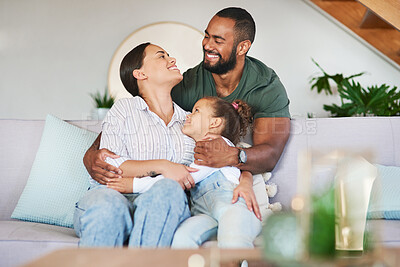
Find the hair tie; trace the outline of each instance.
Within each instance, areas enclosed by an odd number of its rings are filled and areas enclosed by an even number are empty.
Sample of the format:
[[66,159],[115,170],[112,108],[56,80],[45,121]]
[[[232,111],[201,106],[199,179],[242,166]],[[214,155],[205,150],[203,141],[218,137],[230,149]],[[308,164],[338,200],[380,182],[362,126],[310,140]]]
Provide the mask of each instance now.
[[238,110],[239,105],[237,104],[239,103],[233,102],[232,105],[236,111],[237,110]]

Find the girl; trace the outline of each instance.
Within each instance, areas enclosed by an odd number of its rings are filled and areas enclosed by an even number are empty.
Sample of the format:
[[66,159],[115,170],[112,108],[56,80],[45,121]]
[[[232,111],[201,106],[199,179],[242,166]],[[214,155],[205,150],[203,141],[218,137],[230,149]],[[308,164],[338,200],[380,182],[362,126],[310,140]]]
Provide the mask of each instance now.
[[[252,247],[254,239],[261,232],[261,224],[258,206],[254,203],[255,214],[252,212],[253,206],[252,201],[247,200],[247,206],[244,197],[236,201],[240,193],[252,186],[252,176],[248,172],[243,173],[239,182],[240,170],[236,167],[229,166],[221,168],[214,168],[197,165],[193,163],[189,166],[200,171],[191,173],[196,185],[191,191],[192,217],[183,222],[176,231],[172,246],[178,248],[192,248],[197,247],[210,238],[216,233],[218,226],[218,242],[220,247],[230,247],[235,248]],[[196,141],[201,141],[208,133],[219,135],[231,146],[239,142],[240,136],[244,136],[252,118],[250,107],[240,99],[231,103],[216,97],[206,97],[201,99],[194,105],[192,113],[187,116],[182,132]],[[108,184],[108,187],[121,191],[144,192],[150,189],[154,183],[164,178],[163,174],[155,177],[144,177],[140,179],[124,179]]]
[[[258,210],[253,212],[251,205],[246,205],[247,200],[241,197],[237,200],[238,195],[252,186],[253,180],[250,173],[244,171],[240,177],[240,170],[235,167],[225,167],[218,169],[206,167],[207,172],[191,191],[192,217],[188,218],[178,227],[171,247],[178,248],[195,248],[211,238],[217,231],[218,246],[225,248],[252,248],[254,240],[261,231],[262,226],[261,217]],[[205,97],[196,103],[191,114],[188,116],[182,131],[197,141],[201,140],[207,133],[220,134],[228,144],[232,145],[238,143],[240,136],[244,136],[252,117],[249,106],[239,99],[231,103],[216,97]],[[259,205],[253,205],[256,210]],[[205,167],[195,166],[200,169]],[[191,175],[196,177],[196,172]]]

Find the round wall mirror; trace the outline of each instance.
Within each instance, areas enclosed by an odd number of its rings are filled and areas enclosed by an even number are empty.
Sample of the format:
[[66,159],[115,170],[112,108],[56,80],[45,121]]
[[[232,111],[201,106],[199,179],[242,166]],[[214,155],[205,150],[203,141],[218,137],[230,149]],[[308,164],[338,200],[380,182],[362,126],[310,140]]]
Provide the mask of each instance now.
[[176,22],[161,22],[159,23],[151,24],[143,27],[135,31],[126,38],[120,45],[114,54],[110,64],[108,76],[108,85],[109,93],[117,99],[131,97],[124,87],[121,81],[119,72],[120,64],[124,56],[132,49],[139,44],[146,42],[150,42],[160,46],[166,50],[171,56],[176,58],[178,67],[183,74],[187,69],[195,66],[202,61],[203,56],[201,43],[204,36],[202,32],[188,25]]

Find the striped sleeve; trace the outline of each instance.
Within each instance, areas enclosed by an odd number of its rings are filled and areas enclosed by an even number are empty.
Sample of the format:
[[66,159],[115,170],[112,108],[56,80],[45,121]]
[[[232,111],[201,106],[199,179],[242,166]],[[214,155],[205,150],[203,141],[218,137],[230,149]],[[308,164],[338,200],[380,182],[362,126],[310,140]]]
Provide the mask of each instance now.
[[127,150],[126,141],[124,135],[125,129],[124,124],[127,112],[127,101],[117,101],[107,114],[105,118],[102,123],[102,135],[100,144],[100,148],[105,148],[120,156],[119,158],[115,159],[110,158],[106,158],[106,162],[115,166],[118,167],[124,162],[129,159]]

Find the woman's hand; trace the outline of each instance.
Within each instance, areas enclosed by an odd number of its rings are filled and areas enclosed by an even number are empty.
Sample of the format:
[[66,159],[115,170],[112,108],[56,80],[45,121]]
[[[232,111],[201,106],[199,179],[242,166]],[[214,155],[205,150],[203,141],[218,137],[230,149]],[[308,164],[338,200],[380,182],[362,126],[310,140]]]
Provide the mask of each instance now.
[[251,173],[247,171],[242,171],[240,178],[240,182],[238,186],[234,189],[233,194],[232,203],[236,203],[239,197],[245,198],[244,199],[249,210],[254,212],[254,213],[259,220],[262,220],[261,214],[259,208],[253,189],[253,178]]
[[190,173],[198,171],[198,169],[197,169],[180,164],[174,163],[168,161],[165,167],[163,167],[162,175],[166,178],[168,178],[177,181],[181,186],[184,190],[192,188],[196,185]]
[[122,178],[118,179],[112,179],[108,182],[107,183],[107,187],[115,190],[119,192],[124,194],[133,192],[133,179],[136,179],[134,178]]

